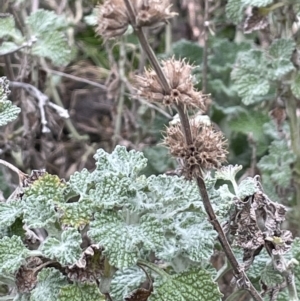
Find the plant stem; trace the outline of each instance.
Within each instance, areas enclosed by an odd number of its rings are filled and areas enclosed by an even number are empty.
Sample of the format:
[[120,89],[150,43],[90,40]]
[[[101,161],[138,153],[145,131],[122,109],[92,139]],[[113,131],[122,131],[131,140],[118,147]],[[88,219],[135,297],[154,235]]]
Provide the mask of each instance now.
[[[257,301],[263,301],[262,297],[258,293],[239,264],[232,250],[221,226],[216,216],[211,204],[200,168],[199,169],[199,175],[196,180],[204,205],[205,209],[214,228],[218,233],[218,238],[225,253],[231,265],[236,276],[240,278],[246,285],[246,289],[250,292],[251,296]],[[130,0],[124,0],[126,5],[130,20],[133,27],[142,47],[147,55],[149,60],[159,79],[161,85],[165,92],[166,93],[170,93],[171,89],[170,85],[158,61],[143,32],[142,28],[137,27],[135,23],[135,17],[136,13],[133,9]],[[187,145],[191,145],[193,142],[188,115],[183,106],[184,105],[176,105],[179,114]],[[144,262],[144,265],[150,267]],[[143,264],[141,261],[140,264]]]
[[204,0],[204,23],[203,21],[204,27],[204,38],[203,53],[202,66],[203,64],[202,71],[202,90],[203,94],[206,94],[207,92],[207,81],[208,65],[207,61],[208,55],[208,45],[207,41],[208,39],[209,11],[209,2],[208,0]]

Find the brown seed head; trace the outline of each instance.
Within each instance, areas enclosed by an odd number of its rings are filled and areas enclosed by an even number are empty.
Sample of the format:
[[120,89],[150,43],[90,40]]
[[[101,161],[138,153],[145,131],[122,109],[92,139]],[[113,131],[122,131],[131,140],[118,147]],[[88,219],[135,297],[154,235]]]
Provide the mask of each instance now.
[[173,58],[162,62],[162,68],[172,90],[168,93],[165,92],[161,85],[158,77],[154,70],[150,69],[145,71],[143,76],[136,75],[135,80],[135,86],[140,96],[154,102],[159,102],[168,106],[174,104],[182,104],[186,108],[190,107],[197,108],[201,111],[206,111],[206,103],[207,97],[200,92],[195,90],[193,85],[192,66],[188,64],[183,60],[179,61]]
[[98,34],[106,38],[111,38],[123,35],[126,31],[128,27],[129,21],[125,4],[123,0],[106,0],[103,4],[98,6],[98,26],[96,30]]
[[220,168],[221,164],[226,161],[227,152],[225,148],[226,146],[226,142],[221,132],[216,131],[213,127],[202,123],[196,122],[192,120],[190,123],[193,141],[192,145],[186,145],[184,134],[180,124],[173,125],[167,128],[166,132],[166,136],[164,139],[164,144],[168,146],[172,155],[183,159],[184,163],[184,168],[188,176],[191,174],[195,174],[200,167],[203,169],[216,169]]
[[[130,22],[130,20],[124,0],[105,0],[103,4],[98,6],[98,22],[97,33],[105,38],[112,38],[122,36],[126,31]],[[169,11],[171,6],[169,0],[133,0],[131,3],[133,10],[136,14],[135,19],[135,23],[132,27],[141,27],[145,26],[150,27],[155,27],[166,21],[177,14]]]

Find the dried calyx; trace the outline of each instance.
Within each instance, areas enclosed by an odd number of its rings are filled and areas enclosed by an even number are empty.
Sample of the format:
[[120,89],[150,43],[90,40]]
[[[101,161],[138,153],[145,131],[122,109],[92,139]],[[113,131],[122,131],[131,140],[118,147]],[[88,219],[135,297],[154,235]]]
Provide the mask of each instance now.
[[193,85],[192,66],[187,63],[183,60],[179,61],[173,58],[162,62],[162,70],[169,84],[171,89],[169,93],[165,92],[155,71],[151,69],[146,70],[143,76],[137,75],[135,78],[135,85],[139,95],[140,96],[152,102],[158,102],[168,106],[175,104],[176,105],[181,104],[186,108],[196,108],[204,113],[206,109],[208,98],[205,94],[204,96],[201,91],[196,91]]
[[172,155],[181,159],[184,166],[184,171],[187,178],[190,178],[197,175],[197,171],[199,171],[199,167],[206,170],[215,168],[216,169],[220,168],[221,164],[226,161],[226,157],[227,153],[226,148],[226,142],[221,132],[216,131],[213,127],[203,123],[196,122],[195,120],[191,120],[190,125],[193,142],[191,145],[187,145],[185,141],[185,137],[180,124],[173,125],[167,128],[164,140],[164,144],[168,146]]
[[[106,38],[111,38],[123,35],[131,22],[125,5],[124,0],[106,0],[103,4],[99,6],[98,21],[98,25],[97,30],[98,34]],[[130,24],[136,27],[155,27],[159,25],[163,22],[164,24],[169,19],[176,15],[176,13],[170,11],[171,6],[169,0],[132,0],[131,4],[135,13],[135,24]]]

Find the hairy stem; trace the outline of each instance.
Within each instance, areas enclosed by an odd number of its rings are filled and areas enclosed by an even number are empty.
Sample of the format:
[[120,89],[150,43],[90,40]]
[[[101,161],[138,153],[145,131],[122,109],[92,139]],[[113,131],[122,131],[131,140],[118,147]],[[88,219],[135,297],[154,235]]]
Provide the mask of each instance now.
[[208,0],[204,0],[204,37],[203,54],[202,65],[203,63],[202,72],[202,91],[205,95],[207,92],[207,79],[208,65],[207,61],[208,57],[208,46],[207,39],[208,41],[208,36],[209,8],[209,2]]

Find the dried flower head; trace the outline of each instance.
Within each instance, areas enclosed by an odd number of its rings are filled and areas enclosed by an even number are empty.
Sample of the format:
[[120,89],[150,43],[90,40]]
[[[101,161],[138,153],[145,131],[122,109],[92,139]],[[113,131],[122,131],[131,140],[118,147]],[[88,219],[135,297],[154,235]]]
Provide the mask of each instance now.
[[139,95],[149,100],[149,101],[160,102],[168,106],[174,104],[182,104],[185,108],[190,107],[198,108],[201,112],[206,110],[206,102],[208,97],[202,94],[202,92],[195,90],[193,85],[192,66],[187,63],[183,60],[180,61],[173,58],[162,62],[162,69],[170,85],[171,89],[170,93],[166,93],[161,85],[157,73],[152,69],[146,70],[144,76],[137,75],[135,78],[135,85]]
[[136,13],[137,13],[136,18],[136,26],[140,27],[145,26],[153,27],[165,22],[169,19],[178,14],[170,11],[171,6],[169,0],[134,0],[133,3]]
[[129,21],[125,4],[123,0],[106,0],[103,4],[98,6],[98,22],[97,33],[102,36],[106,38],[110,38],[114,37],[121,36],[125,33],[128,27]]
[[184,164],[184,168],[188,177],[194,175],[200,167],[204,169],[220,168],[221,164],[226,161],[226,156],[227,152],[225,148],[226,142],[221,132],[216,131],[213,127],[202,123],[198,123],[192,120],[190,123],[192,136],[193,140],[193,144],[189,145],[186,144],[184,135],[180,123],[169,127],[166,132],[166,136],[163,143],[168,146],[172,155],[176,157],[181,158]]
[[[106,38],[111,38],[124,35],[130,23],[130,20],[124,0],[106,0],[103,4],[98,6],[98,22],[97,33]],[[136,15],[134,22],[133,27],[141,27],[145,26],[150,27],[156,27],[162,23],[164,23],[177,14],[169,11],[171,6],[169,0],[133,0],[131,2],[132,8]]]

